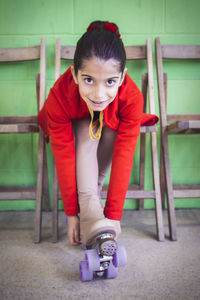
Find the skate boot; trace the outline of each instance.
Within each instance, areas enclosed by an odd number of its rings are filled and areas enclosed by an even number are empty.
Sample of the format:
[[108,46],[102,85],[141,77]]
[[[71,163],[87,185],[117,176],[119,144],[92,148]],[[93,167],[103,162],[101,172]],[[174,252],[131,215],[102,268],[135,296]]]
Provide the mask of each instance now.
[[79,269],[80,277],[82,281],[88,281],[93,280],[94,276],[99,277],[103,277],[107,279],[117,277],[118,273],[118,267],[126,266],[127,262],[127,257],[125,248],[122,246],[118,246],[113,234],[105,232],[96,237],[94,244],[86,247],[85,254],[85,261],[80,261]]

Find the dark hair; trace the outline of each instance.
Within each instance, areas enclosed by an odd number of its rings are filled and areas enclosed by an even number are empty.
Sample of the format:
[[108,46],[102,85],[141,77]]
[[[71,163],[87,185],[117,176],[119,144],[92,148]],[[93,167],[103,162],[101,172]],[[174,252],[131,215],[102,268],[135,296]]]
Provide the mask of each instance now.
[[74,68],[76,75],[79,69],[81,69],[84,59],[89,59],[94,56],[104,60],[112,59],[116,59],[120,64],[120,71],[123,72],[125,67],[126,59],[126,54],[124,46],[122,41],[120,38],[119,30],[116,24],[102,21],[95,21],[89,25],[86,33],[84,33],[77,43],[76,50],[74,56]]

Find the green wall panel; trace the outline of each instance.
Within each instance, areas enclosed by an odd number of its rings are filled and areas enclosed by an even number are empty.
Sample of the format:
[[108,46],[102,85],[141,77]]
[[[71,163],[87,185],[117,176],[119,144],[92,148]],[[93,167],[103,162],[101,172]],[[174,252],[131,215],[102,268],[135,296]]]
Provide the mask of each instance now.
[[157,36],[160,36],[163,44],[167,44],[192,45],[199,45],[200,43],[200,34],[178,34],[174,32],[171,34],[165,33],[154,35],[151,36],[154,38]]
[[[163,32],[164,28],[163,17],[163,9],[164,1],[160,0],[151,0],[153,1],[145,0],[126,0],[122,1],[110,0],[95,1],[89,0],[84,1],[84,7],[81,0],[75,0],[75,20],[77,25],[75,27],[75,32],[82,33],[91,21],[99,19],[112,21],[118,24],[122,34],[125,33],[134,34],[159,32]],[[82,22],[77,22],[80,20],[80,16]]]
[[[196,60],[189,60],[184,62],[179,60],[173,60],[167,59],[169,60],[164,60],[163,67],[164,72],[168,73],[168,79],[171,80],[177,80],[175,79],[182,80],[199,80],[200,78],[199,70],[200,68],[200,61]],[[162,42],[163,44],[165,43],[163,42]]]
[[[8,36],[2,35],[0,35],[0,47],[3,48],[8,48],[23,47],[21,46],[25,47],[29,46],[28,42],[28,38],[21,36],[12,36],[6,35]],[[1,5],[0,3],[0,7],[1,9]],[[4,25],[3,28],[4,30]],[[2,31],[2,28],[1,29]]]
[[187,0],[166,0],[166,31],[172,33],[176,33],[187,34],[194,33],[199,34],[200,22],[199,14],[200,8],[200,1],[198,0],[189,1]]
[[1,99],[0,106],[1,115],[22,115],[33,114],[31,115],[37,114],[37,110],[36,93],[35,81],[8,81],[2,81],[0,83],[1,95],[4,95]]
[[84,0],[84,4],[83,6],[83,1],[79,0],[75,0],[74,3],[74,17],[75,23],[74,30],[75,28],[75,33],[81,34],[85,31],[91,21],[102,19],[102,11],[101,7],[102,5],[102,1]]
[[[200,143],[199,135],[171,135],[169,136],[170,156],[171,167],[181,168],[180,169],[180,170],[186,168],[197,168],[197,171],[200,167],[199,151]],[[186,174],[185,174],[188,179],[191,177]],[[195,179],[199,182],[199,176]]]
[[35,77],[36,73],[39,73],[39,61],[33,61],[29,62],[22,62],[10,63],[12,62],[5,63],[1,63],[0,76],[1,83],[7,80],[10,81],[20,81],[24,80],[26,81],[35,80]]
[[200,93],[200,79],[198,80],[182,80],[184,81],[177,80],[169,81],[168,84],[168,105],[167,103],[168,109],[168,113],[183,113],[181,114],[188,113],[197,113],[199,109],[199,103],[197,100]]
[[69,33],[73,33],[73,0],[61,0],[57,1],[53,0],[42,0],[44,1],[36,0],[0,0],[0,34],[24,35],[39,34],[39,35],[44,34]]
[[1,145],[1,149],[0,154],[1,162],[0,183],[3,185],[28,185],[35,184],[36,180],[37,166],[37,141],[34,134],[30,134],[16,135],[12,134],[6,135],[6,134],[0,136]]
[[122,33],[135,34],[151,34],[155,32],[157,33],[163,32],[164,28],[163,18],[163,14],[164,10],[163,11],[164,0],[133,0],[135,1],[127,0],[120,1],[112,0],[108,1],[106,0],[102,0],[102,10],[104,19],[113,20],[118,24],[120,28]]

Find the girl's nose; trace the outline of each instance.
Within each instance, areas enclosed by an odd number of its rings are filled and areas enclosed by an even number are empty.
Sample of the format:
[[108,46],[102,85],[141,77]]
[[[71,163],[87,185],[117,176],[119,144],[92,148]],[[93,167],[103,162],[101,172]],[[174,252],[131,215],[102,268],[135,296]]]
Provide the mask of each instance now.
[[95,86],[94,97],[95,98],[94,101],[101,101],[106,99],[104,99],[105,97],[105,92],[103,87],[101,86],[97,86],[96,88]]

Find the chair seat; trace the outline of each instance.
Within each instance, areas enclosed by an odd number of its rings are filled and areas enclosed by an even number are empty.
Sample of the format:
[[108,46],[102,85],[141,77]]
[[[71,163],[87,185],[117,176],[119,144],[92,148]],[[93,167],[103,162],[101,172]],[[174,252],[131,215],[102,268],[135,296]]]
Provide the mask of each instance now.
[[198,120],[191,120],[187,121],[177,121],[168,125],[167,124],[167,128],[168,134],[191,134],[200,133],[200,121]]
[[33,123],[26,124],[22,123],[20,124],[0,124],[0,133],[26,133],[35,132],[39,132],[39,127],[37,123],[33,124]]
[[[155,199],[156,195],[156,194],[155,190],[145,190],[141,189],[139,185],[134,184],[130,184],[127,191],[126,196],[126,198],[141,199],[145,198],[146,199]],[[101,192],[101,196],[104,200],[105,199],[107,198],[108,186],[104,185]]]
[[[145,198],[148,199],[155,199],[156,194],[155,191],[156,190],[147,190],[145,191],[141,189],[139,185],[134,184],[130,184],[127,191],[126,196],[126,198],[141,199]],[[101,194],[102,199],[106,199],[107,198],[108,186],[109,185],[104,185],[102,189]],[[61,199],[61,194],[59,189],[58,194],[58,198]]]
[[[173,194],[174,198],[200,198],[200,186],[199,184],[199,189],[190,189],[192,188],[188,189],[173,189]],[[172,187],[174,188],[174,186]]]
[[39,127],[37,121],[37,116],[1,116],[0,119],[0,133],[22,133],[35,132],[39,132]]
[[12,200],[32,200],[36,199],[36,186],[0,186],[1,193],[0,194],[0,200],[5,200],[3,199]]
[[158,129],[156,125],[152,125],[154,126],[142,126],[140,127],[140,131],[141,133],[154,132],[158,132]]
[[179,184],[177,185],[173,184],[173,194],[175,198],[200,198],[200,184]]

